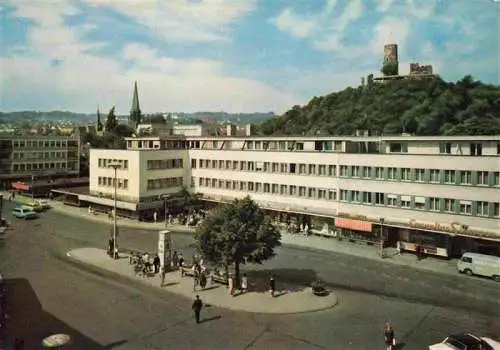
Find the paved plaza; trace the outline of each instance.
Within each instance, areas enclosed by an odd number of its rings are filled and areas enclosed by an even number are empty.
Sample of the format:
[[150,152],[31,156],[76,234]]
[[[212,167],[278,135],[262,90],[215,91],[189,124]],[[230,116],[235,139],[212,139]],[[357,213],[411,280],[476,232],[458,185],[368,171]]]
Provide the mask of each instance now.
[[[280,314],[239,311],[213,305],[202,310],[203,324],[195,324],[191,310],[192,290],[183,295],[172,291],[174,284],[159,288],[154,277],[149,282],[130,276],[121,276],[101,269],[85,267],[66,256],[67,251],[74,252],[82,247],[94,248],[100,255],[107,244],[113,223],[105,217],[97,220],[83,218],[87,213],[68,215],[62,211],[52,210],[42,213],[40,219],[31,221],[14,220],[9,211],[17,204],[6,202],[3,212],[12,225],[6,236],[0,237],[0,268],[10,287],[8,335],[21,337],[26,340],[28,349],[38,349],[42,339],[54,333],[66,333],[75,340],[70,349],[114,349],[118,350],[157,349],[250,349],[254,350],[281,349],[336,349],[369,350],[383,348],[381,332],[385,321],[393,323],[401,350],[418,350],[440,341],[448,334],[465,331],[494,337],[500,333],[500,292],[498,284],[491,280],[460,275],[434,258],[418,261],[410,254],[381,259],[373,247],[355,245],[319,237],[283,236],[284,245],[276,250],[277,257],[261,265],[244,265],[243,271],[265,277],[272,273],[296,286],[305,286],[316,278],[323,280],[339,300],[336,306],[322,311],[293,314]],[[159,224],[151,228],[121,225],[125,221],[120,218],[120,247],[155,252],[157,248]],[[191,257],[192,235],[176,231],[171,228],[174,248]],[[130,273],[132,267],[127,261],[122,267]],[[286,239],[295,240],[301,244],[286,244]],[[316,244],[328,249],[314,249],[311,242]],[[220,287],[221,296],[225,299],[224,287]],[[439,267],[431,269],[435,261]]]
[[305,285],[297,285],[280,280],[280,276],[274,276],[278,280],[277,287],[277,295],[272,298],[267,290],[265,280],[255,281],[249,280],[249,292],[234,297],[230,295],[227,287],[219,284],[209,285],[203,290],[198,286],[195,291],[193,287],[193,278],[189,276],[181,277],[179,271],[166,273],[165,286],[161,287],[160,274],[152,274],[148,277],[142,277],[135,274],[133,266],[129,262],[129,256],[121,254],[120,259],[115,260],[109,257],[104,249],[92,248],[81,248],[72,250],[67,253],[68,257],[80,262],[145,284],[152,287],[181,295],[191,300],[198,294],[207,304],[232,310],[259,313],[282,314],[290,314],[326,310],[337,305],[337,296],[332,292],[325,296],[319,297],[313,295],[310,287]]

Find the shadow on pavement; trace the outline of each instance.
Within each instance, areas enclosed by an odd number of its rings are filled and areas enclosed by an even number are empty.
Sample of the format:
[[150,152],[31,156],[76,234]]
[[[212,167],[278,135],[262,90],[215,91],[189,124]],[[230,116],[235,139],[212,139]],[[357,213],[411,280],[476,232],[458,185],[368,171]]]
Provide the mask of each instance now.
[[311,269],[302,269],[285,268],[281,269],[250,270],[245,272],[248,278],[249,290],[253,292],[260,292],[264,293],[269,291],[269,282],[271,275],[274,277],[276,285],[276,290],[278,295],[286,294],[286,292],[294,292],[302,290],[305,288],[310,286],[313,281],[317,278],[317,273]]
[[406,344],[403,342],[399,343],[394,347],[394,350],[403,350]]
[[204,323],[216,320],[221,319],[221,316],[219,315],[217,316],[210,317],[208,318],[204,318],[200,320],[200,323]]
[[29,281],[25,279],[5,279],[6,294],[6,312],[9,317],[6,321],[5,333],[0,339],[0,349],[10,349],[16,341],[22,340],[25,346],[19,349],[38,349],[42,348],[42,341],[47,337],[54,334],[64,334],[69,335],[71,339],[71,343],[63,347],[65,349],[88,349],[90,350],[111,349],[126,342],[122,341],[112,344],[104,346],[96,342],[49,313],[43,310],[42,306]]

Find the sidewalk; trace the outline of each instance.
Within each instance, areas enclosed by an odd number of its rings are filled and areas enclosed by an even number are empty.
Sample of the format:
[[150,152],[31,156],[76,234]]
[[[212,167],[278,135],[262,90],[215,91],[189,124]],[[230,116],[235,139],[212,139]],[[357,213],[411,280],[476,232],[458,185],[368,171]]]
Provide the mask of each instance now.
[[111,259],[104,250],[95,248],[80,248],[72,250],[67,253],[68,257],[78,262],[135,280],[146,285],[192,299],[198,294],[205,304],[238,311],[257,313],[282,314],[291,314],[317,311],[329,309],[337,305],[337,296],[331,292],[328,296],[318,297],[313,295],[310,287],[293,285],[288,284],[284,281],[277,280],[278,296],[272,298],[260,282],[266,283],[268,281],[249,280],[249,292],[235,297],[230,296],[226,286],[216,284],[211,286],[209,281],[206,290],[193,291],[193,277],[181,277],[178,271],[167,273],[165,280],[165,287],[160,287],[160,279],[158,275],[150,277],[140,277],[135,274],[133,265],[129,264],[128,256],[122,255],[121,259],[115,260]]
[[[346,241],[340,241],[334,238],[315,236],[306,237],[299,235],[294,235],[286,233],[282,233],[281,244],[304,248],[344,254],[391,263],[396,265],[412,267],[420,270],[457,275],[456,260],[443,260],[431,257],[418,261],[414,254],[404,253],[397,255],[394,248],[388,248],[384,249],[385,258],[383,260],[379,254],[379,250],[374,246],[370,246],[358,244]],[[72,207],[58,201],[49,201],[52,206],[52,210],[76,217],[97,222],[110,223],[110,220],[106,214],[100,214],[90,215],[87,208]],[[164,222],[153,223],[149,222],[141,222],[129,219],[119,217],[117,220],[120,227],[125,227],[135,229],[141,229],[160,230],[165,229]],[[174,232],[191,233],[195,233],[195,228],[176,224],[169,224],[167,229]]]

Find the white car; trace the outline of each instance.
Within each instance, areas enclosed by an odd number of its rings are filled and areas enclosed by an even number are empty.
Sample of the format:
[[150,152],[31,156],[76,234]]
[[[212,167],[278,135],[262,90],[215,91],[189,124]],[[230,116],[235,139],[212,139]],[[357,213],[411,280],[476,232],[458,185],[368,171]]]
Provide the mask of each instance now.
[[500,350],[500,343],[490,338],[484,337],[479,337],[469,333],[461,333],[463,334],[450,335],[440,343],[429,346],[429,350]]

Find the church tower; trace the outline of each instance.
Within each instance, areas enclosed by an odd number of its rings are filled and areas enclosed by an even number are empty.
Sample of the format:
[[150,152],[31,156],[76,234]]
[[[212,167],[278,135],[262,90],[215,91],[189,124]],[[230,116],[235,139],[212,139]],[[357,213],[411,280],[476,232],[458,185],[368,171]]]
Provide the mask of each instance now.
[[133,98],[129,119],[129,126],[134,129],[136,129],[137,125],[141,123],[141,112],[139,102],[137,85],[137,81],[135,81],[133,94]]
[[98,106],[97,113],[97,123],[96,128],[97,132],[102,132],[103,130],[103,125],[101,119],[100,110],[99,112],[99,108]]

